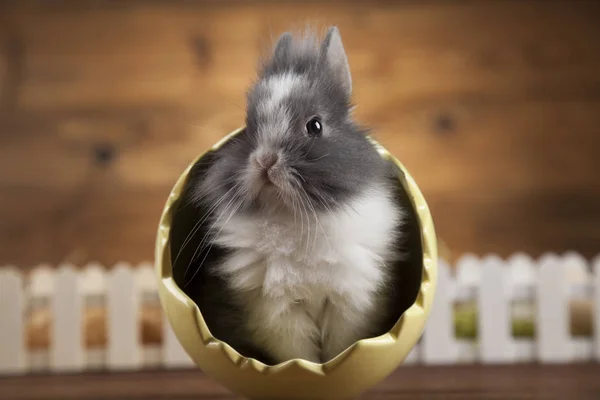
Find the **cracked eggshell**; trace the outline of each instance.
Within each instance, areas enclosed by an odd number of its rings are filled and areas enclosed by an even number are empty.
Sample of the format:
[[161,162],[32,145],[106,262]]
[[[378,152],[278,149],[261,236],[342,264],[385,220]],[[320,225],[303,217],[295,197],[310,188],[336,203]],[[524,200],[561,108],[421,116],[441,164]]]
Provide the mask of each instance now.
[[[437,276],[437,242],[430,211],[418,187],[403,165],[382,146],[371,138],[381,156],[397,165],[401,172],[397,179],[407,193],[417,218],[422,250],[422,272],[420,287],[415,301],[403,314],[391,330],[384,335],[359,341],[332,360],[324,364],[318,364],[298,359],[272,366],[242,356],[230,346],[212,336],[197,305],[180,289],[173,279],[169,239],[173,214],[192,168],[204,156],[201,155],[191,162],[176,182],[167,200],[160,219],[155,250],[155,264],[162,307],[177,338],[189,356],[202,371],[236,394],[252,399],[278,399],[317,400],[348,399],[359,395],[384,379],[400,365],[420,338],[432,305]],[[240,128],[226,136],[208,151],[214,151],[245,128]]]

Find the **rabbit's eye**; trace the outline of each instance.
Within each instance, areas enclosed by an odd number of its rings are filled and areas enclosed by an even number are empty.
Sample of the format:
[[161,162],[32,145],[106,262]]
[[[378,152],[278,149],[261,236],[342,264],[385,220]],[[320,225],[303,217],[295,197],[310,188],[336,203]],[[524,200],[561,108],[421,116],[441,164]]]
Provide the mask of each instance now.
[[321,122],[319,118],[318,117],[314,117],[308,122],[306,126],[306,130],[307,134],[311,137],[320,137],[322,133],[323,127]]

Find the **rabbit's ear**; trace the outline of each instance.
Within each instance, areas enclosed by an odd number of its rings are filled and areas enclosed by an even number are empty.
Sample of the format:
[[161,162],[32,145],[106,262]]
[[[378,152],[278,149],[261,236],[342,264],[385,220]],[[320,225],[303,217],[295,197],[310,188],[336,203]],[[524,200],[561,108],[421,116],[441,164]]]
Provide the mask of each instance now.
[[349,65],[339,30],[336,26],[329,28],[321,48],[321,56],[323,61],[330,67],[339,83],[341,84],[348,95],[350,95],[352,91],[352,82]]
[[275,45],[273,53],[273,58],[277,59],[286,58],[292,43],[292,33],[286,32],[281,35],[278,39]]

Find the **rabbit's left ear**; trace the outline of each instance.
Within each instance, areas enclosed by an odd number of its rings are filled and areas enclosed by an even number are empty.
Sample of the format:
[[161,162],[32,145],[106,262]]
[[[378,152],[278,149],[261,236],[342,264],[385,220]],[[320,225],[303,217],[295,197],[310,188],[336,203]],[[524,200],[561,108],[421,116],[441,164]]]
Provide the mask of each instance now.
[[292,35],[289,31],[281,35],[278,39],[275,45],[273,53],[273,57],[280,59],[285,59],[289,53],[292,42]]
[[321,49],[321,54],[322,60],[326,62],[334,73],[337,80],[341,84],[348,95],[350,95],[352,91],[352,81],[348,61],[342,41],[340,33],[338,28],[334,26],[329,29],[323,42]]

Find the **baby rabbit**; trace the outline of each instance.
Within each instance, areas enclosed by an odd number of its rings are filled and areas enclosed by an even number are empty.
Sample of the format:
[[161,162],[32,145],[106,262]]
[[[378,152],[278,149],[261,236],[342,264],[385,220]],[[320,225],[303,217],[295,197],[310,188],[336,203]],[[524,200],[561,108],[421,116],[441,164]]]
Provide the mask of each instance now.
[[246,129],[203,161],[193,181],[192,198],[200,219],[191,235],[202,235],[190,263],[174,265],[176,281],[198,305],[212,334],[244,355],[272,364],[300,358],[317,363],[326,363],[357,341],[382,334],[382,325],[391,319],[394,285],[391,277],[403,255],[399,245],[403,236],[404,207],[397,201],[394,171],[380,156],[367,137],[368,132],[354,123],[351,116],[352,78],[339,30],[331,26],[322,42],[310,34],[296,37],[288,32],[280,36],[271,55],[260,68],[258,78],[247,94]]

